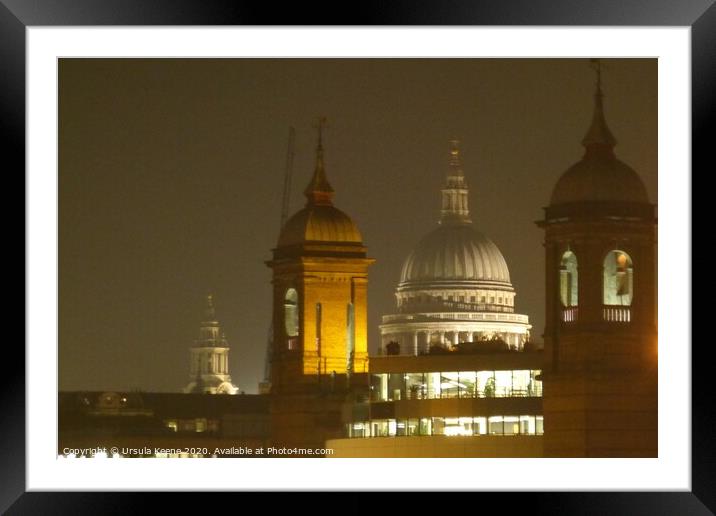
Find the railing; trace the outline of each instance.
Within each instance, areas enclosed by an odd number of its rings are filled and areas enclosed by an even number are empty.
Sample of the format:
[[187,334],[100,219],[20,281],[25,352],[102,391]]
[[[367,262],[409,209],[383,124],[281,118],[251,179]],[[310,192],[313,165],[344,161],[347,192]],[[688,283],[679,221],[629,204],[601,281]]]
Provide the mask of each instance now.
[[462,399],[489,398],[530,398],[543,396],[542,384],[539,382],[526,389],[515,389],[507,387],[502,387],[483,389],[472,388],[466,389],[444,389],[438,390],[431,388],[425,388],[401,390],[396,389],[396,392],[390,393],[387,397],[383,397],[380,391],[374,391],[369,399],[373,402],[390,402],[406,400]]
[[566,307],[568,308],[563,308],[562,313],[562,321],[568,323],[576,322],[578,319],[578,307]]
[[406,321],[435,319],[442,320],[488,321],[507,322],[528,323],[529,317],[526,315],[510,313],[485,312],[481,313],[457,312],[424,312],[426,313],[398,314],[384,315],[382,319],[383,323]]
[[613,322],[619,322],[626,323],[630,322],[631,316],[630,307],[622,306],[603,306],[603,317],[604,321]]
[[510,305],[504,305],[493,303],[473,303],[458,301],[446,301],[429,300],[431,301],[414,302],[404,302],[398,309],[408,313],[413,313],[422,311],[451,310],[456,310],[470,312],[489,312],[514,313],[514,306]]

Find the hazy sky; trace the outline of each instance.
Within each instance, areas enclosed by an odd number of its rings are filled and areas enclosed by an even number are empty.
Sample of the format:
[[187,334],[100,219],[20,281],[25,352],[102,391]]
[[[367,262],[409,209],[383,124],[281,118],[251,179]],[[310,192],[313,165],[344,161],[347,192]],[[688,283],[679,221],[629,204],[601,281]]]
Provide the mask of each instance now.
[[[460,139],[474,225],[493,240],[505,255],[516,292],[516,310],[531,317],[533,340],[541,340],[544,323],[544,258],[541,230],[535,226],[559,176],[582,156],[581,140],[591,120],[595,77],[586,60],[568,59],[179,59],[62,59],[59,76],[59,324],[60,389],[179,391],[189,382],[189,348],[196,337],[206,293],[214,293],[217,313],[231,346],[230,372],[241,389],[254,393],[262,374],[271,309],[270,270],[264,263],[277,242],[289,125],[297,128],[290,213],[304,206],[303,190],[313,170],[316,136],[311,124],[321,114],[330,120],[324,138],[327,175],[336,192],[334,203],[356,221],[375,263],[369,273],[369,347],[376,350],[381,314],[393,312],[401,264],[415,244],[436,225],[450,138]],[[605,116],[618,141],[617,156],[635,169],[646,184],[652,203],[657,201],[657,60],[612,59],[604,61]]]

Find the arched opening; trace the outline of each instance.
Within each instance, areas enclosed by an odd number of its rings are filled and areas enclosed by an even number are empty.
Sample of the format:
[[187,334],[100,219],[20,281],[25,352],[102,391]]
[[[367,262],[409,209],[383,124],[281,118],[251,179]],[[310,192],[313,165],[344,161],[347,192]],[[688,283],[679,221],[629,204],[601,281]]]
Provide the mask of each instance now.
[[566,251],[562,256],[560,267],[560,297],[563,307],[569,307],[578,306],[578,265],[576,255],[571,251]]
[[299,336],[298,292],[293,288],[289,288],[285,294],[284,303],[284,317],[285,329],[288,339],[288,345],[289,349],[294,349],[294,345],[296,341],[295,337]]
[[633,264],[631,258],[626,252],[619,250],[612,250],[606,256],[604,260],[603,273],[603,304],[614,306],[631,306],[633,298]]

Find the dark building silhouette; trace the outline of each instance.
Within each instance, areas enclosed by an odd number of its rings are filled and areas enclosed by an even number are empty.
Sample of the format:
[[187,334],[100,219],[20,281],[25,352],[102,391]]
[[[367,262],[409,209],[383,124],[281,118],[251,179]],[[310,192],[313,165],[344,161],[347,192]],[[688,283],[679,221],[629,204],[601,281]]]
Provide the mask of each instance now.
[[[58,399],[59,417],[58,455],[97,456],[96,449],[103,449],[108,458],[114,455],[131,458],[148,457],[244,457],[239,448],[267,448],[270,439],[269,400],[266,396],[246,395],[220,395],[184,393],[106,392],[61,392]],[[86,450],[79,453],[69,450]]]
[[543,220],[537,223],[545,231],[546,281],[545,371],[544,380],[545,456],[604,457],[657,457],[657,337],[656,290],[656,227],[655,206],[650,203],[644,186],[636,172],[617,158],[614,152],[616,140],[605,122],[600,72],[598,66],[593,120],[582,142],[585,148],[584,157],[561,176],[554,189]]

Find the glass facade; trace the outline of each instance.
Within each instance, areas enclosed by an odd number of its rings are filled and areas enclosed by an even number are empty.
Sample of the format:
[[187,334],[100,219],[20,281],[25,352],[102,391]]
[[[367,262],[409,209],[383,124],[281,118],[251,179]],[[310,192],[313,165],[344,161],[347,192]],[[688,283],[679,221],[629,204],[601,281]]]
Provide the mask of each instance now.
[[410,399],[473,398],[506,397],[542,397],[542,381],[537,379],[541,370],[500,370],[492,371],[429,372],[425,373],[385,373],[371,375],[371,401],[396,401]]
[[517,435],[543,435],[543,415],[527,415],[511,416],[500,415],[485,417],[432,417],[416,419],[384,419],[351,423],[347,425],[347,437],[353,438],[414,436],[465,436],[498,435],[504,436]]

